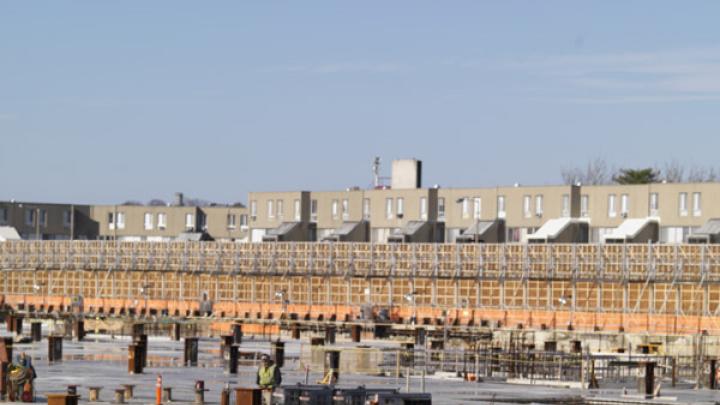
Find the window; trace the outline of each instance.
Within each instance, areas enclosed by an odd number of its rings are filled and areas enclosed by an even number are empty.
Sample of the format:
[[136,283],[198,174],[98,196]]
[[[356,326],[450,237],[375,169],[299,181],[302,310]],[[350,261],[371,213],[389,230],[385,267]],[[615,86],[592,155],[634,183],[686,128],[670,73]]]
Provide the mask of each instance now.
[[241,228],[247,228],[248,224],[248,216],[245,214],[241,214],[240,217],[240,224]]
[[235,229],[236,227],[236,215],[234,214],[227,214],[227,228],[230,229]]
[[[70,210],[66,210],[64,211],[63,212],[63,226],[67,228],[67,227],[71,227],[73,218],[72,217],[72,213]],[[2,218],[0,216],[0,222],[2,222]]]
[[422,220],[427,220],[427,198],[425,197],[421,197],[420,200],[420,215]]
[[145,230],[152,230],[153,228],[153,214],[148,212],[144,214],[144,226]]
[[393,217],[393,199],[391,198],[386,198],[386,219],[392,219]]
[[462,200],[461,205],[462,203],[462,219],[469,218],[469,198],[467,197],[463,197]]
[[679,194],[679,215],[682,216],[687,216],[688,214],[688,206],[687,193],[683,192]]
[[118,212],[117,215],[117,228],[120,229],[124,229],[125,227],[125,216],[124,212]]
[[317,212],[318,204],[316,199],[312,199],[314,200],[311,200],[311,222],[317,222]]
[[195,224],[194,223],[194,215],[191,213],[187,213],[185,217],[185,225],[186,229],[193,229]]
[[537,217],[542,217],[543,213],[543,196],[541,195],[536,195],[535,198],[535,212]]
[[397,205],[396,214],[398,218],[402,218],[402,217],[404,214],[404,199],[400,197],[398,198],[397,199]]
[[365,220],[369,220],[370,218],[371,213],[370,212],[370,199],[368,198],[364,198],[363,201],[363,219]]
[[274,206],[274,200],[268,200],[267,203],[267,217],[269,218],[273,218],[275,217]]
[[620,209],[621,215],[622,217],[626,217],[628,216],[629,208],[629,198],[628,194],[622,194],[621,197],[621,205]]
[[26,208],[25,213],[25,224],[28,225],[35,225],[36,217],[36,213],[35,209]]
[[445,218],[445,199],[444,197],[440,197],[439,199],[438,197],[438,213],[437,211],[438,220],[444,220]]
[[588,217],[589,215],[589,196],[587,195],[581,195],[581,199],[580,203],[581,207],[580,206],[581,214],[580,212],[581,217]]
[[301,206],[300,201],[299,199],[295,199],[293,203],[294,220],[296,221],[300,221],[301,219]]
[[[108,228],[110,229],[114,229],[115,227],[114,214],[113,212],[109,212],[108,215]],[[27,219],[26,217],[26,221],[27,223]]]
[[658,216],[659,212],[659,204],[658,193],[652,193],[650,194],[649,207],[649,215],[652,216]]
[[283,200],[277,200],[276,203],[277,218],[282,219],[284,216],[284,205]]
[[3,208],[0,208],[0,224],[6,224],[8,221],[8,212],[7,208]]
[[40,212],[40,223],[43,227],[47,226],[48,217],[47,214],[47,210],[45,209],[40,209],[39,214]]
[[162,230],[166,229],[167,225],[167,214],[165,213],[158,213],[157,218],[157,225],[158,229]]
[[571,215],[570,210],[570,198],[569,194],[563,194],[562,197],[562,207],[561,216],[564,217],[568,217]]
[[500,218],[505,218],[506,214],[505,203],[505,195],[501,195],[497,197],[497,217]]
[[338,201],[337,199],[333,199],[331,205],[331,214],[333,219],[338,219]]
[[481,206],[482,206],[480,197],[475,197],[473,200],[473,218],[477,220],[481,218]]
[[349,218],[350,213],[349,212],[349,203],[348,199],[343,199],[341,209],[342,207],[342,215],[344,220],[348,220]]
[[526,195],[524,196],[523,197],[523,214],[524,218],[530,218],[532,214],[531,211],[531,196],[527,195]]
[[697,192],[693,192],[693,216],[701,216],[702,212],[701,205],[701,193]]
[[257,202],[254,200],[250,202],[250,214],[253,219],[257,217]]
[[609,195],[608,196],[608,217],[612,218],[616,217],[616,196],[615,194],[611,194]]

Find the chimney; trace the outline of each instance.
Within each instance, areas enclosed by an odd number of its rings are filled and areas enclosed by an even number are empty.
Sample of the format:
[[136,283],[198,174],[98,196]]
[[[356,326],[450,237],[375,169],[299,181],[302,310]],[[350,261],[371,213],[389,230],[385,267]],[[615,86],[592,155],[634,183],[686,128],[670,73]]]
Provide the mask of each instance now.
[[184,196],[182,192],[176,192],[175,195],[175,205],[178,206],[184,206]]

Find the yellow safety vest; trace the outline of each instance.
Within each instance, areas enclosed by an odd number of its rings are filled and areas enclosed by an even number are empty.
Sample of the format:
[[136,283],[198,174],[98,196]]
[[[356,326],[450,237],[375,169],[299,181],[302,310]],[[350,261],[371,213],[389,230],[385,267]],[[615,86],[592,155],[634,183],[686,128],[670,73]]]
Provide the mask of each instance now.
[[271,365],[271,366],[266,368],[260,367],[258,371],[259,379],[259,386],[274,386],[275,382],[274,376],[275,372],[275,365]]

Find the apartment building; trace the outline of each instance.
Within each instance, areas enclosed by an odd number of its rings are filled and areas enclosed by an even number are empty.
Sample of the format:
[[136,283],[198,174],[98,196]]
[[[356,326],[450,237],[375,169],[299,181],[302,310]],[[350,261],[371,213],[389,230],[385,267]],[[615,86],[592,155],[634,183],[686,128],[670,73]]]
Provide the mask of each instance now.
[[121,205],[97,205],[92,207],[91,215],[99,225],[99,238],[126,241],[137,241],[166,242],[174,240],[182,233],[202,233],[213,239],[231,241],[246,241],[248,228],[247,208],[239,206],[218,206],[202,207],[173,205],[169,206]]
[[628,218],[652,218],[660,224],[659,242],[668,243],[681,243],[696,230],[713,218],[720,218],[720,205],[712,202],[720,201],[720,183],[653,183],[655,184],[632,185],[583,186],[581,190],[580,205],[580,216],[588,219],[590,226],[590,242],[597,242]]
[[525,242],[528,236],[534,232],[550,219],[561,218],[578,218],[580,211],[580,186],[538,186],[528,187],[519,185],[508,187],[476,188],[451,188],[438,190],[438,205],[437,219],[445,223],[446,234],[445,241],[454,242],[459,236],[473,227],[477,222],[502,221],[505,234],[501,236],[502,240],[509,242]]
[[205,225],[203,229],[206,232],[215,240],[220,241],[226,241],[245,242],[248,240],[249,222],[248,209],[244,206],[239,205],[227,206],[216,205],[216,206],[201,207],[200,210],[204,217]]
[[90,218],[91,207],[87,205],[60,204],[10,201],[0,201],[0,226],[9,226],[14,228],[23,239],[44,240],[85,239],[96,239],[98,232],[98,224]]
[[261,242],[265,239],[272,239],[288,241],[316,241],[316,228],[314,223],[311,219],[311,210],[317,215],[317,207],[311,208],[310,191],[298,191],[296,192],[252,192],[248,194],[249,208],[249,241],[254,242]]

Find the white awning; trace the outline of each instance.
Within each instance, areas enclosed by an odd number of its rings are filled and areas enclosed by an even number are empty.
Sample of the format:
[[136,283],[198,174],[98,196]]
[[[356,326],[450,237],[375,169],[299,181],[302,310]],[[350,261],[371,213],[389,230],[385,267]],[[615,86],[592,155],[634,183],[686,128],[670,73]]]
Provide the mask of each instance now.
[[0,226],[0,242],[6,241],[9,240],[20,240],[21,238],[19,234],[15,228],[14,227],[6,226]]

